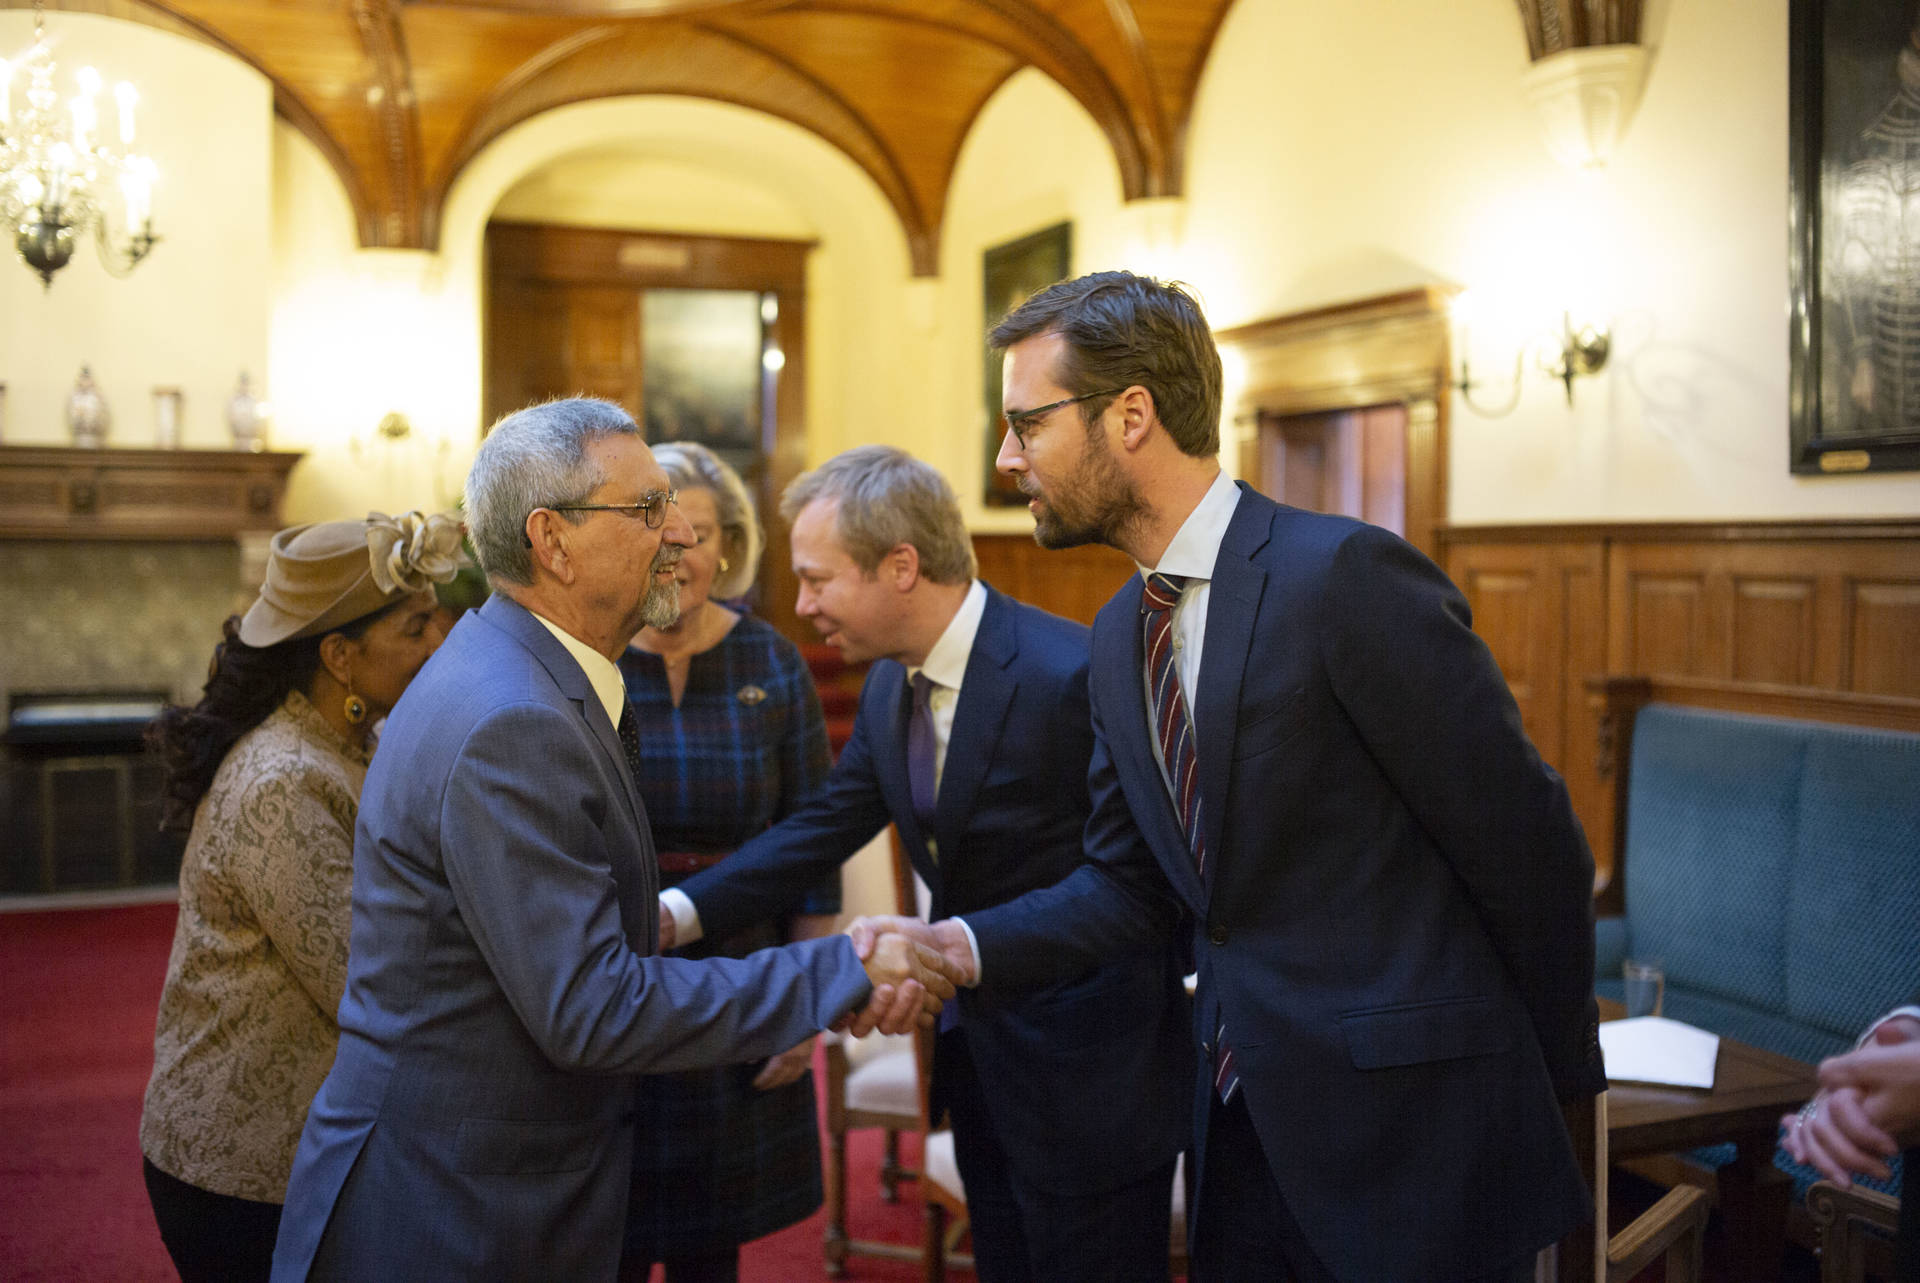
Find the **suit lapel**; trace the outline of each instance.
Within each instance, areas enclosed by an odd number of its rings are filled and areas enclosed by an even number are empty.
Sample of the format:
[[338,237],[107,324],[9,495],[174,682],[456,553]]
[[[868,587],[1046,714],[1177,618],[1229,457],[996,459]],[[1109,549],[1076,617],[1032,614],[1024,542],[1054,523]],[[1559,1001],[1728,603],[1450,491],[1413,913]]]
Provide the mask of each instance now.
[[1272,505],[1241,484],[1242,493],[1217,556],[1210,586],[1196,713],[1196,740],[1206,848],[1209,853],[1207,882],[1213,883],[1223,848],[1223,832],[1242,683],[1249,657],[1254,624],[1266,581],[1266,571],[1250,559],[1267,541],[1273,515]]
[[520,643],[541,664],[562,695],[575,702],[586,725],[613,764],[618,777],[625,783],[624,798],[629,814],[644,841],[651,841],[648,827],[643,821],[637,788],[616,731],[583,668],[538,618],[524,607],[497,592],[481,608],[481,617]]
[[1018,654],[1013,604],[989,586],[986,604],[969,656],[951,730],[935,808],[935,836],[951,850],[973,808],[1018,687],[1008,669]]
[[1127,799],[1135,821],[1177,892],[1196,910],[1204,909],[1204,894],[1192,856],[1151,745],[1153,732],[1144,692],[1144,638],[1139,605],[1144,585],[1136,573],[1101,613],[1094,627],[1090,679],[1098,689],[1109,750],[1122,783],[1136,782],[1137,787],[1127,789]]

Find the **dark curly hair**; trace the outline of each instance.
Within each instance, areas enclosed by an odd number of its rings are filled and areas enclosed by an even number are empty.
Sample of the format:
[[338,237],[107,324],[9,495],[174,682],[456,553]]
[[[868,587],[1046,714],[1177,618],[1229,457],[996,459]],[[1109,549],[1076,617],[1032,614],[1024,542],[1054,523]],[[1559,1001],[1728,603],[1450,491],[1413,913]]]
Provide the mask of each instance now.
[[[272,713],[293,689],[305,689],[319,667],[321,644],[327,634],[286,640],[267,647],[251,647],[239,639],[240,615],[232,615],[223,623],[223,641],[216,646],[201,700],[191,708],[170,704],[146,727],[145,743],[162,756],[166,772],[161,830],[184,833],[190,830],[196,807],[209,788],[220,765],[236,741]],[[397,602],[330,631],[358,641],[373,623],[401,603]]]

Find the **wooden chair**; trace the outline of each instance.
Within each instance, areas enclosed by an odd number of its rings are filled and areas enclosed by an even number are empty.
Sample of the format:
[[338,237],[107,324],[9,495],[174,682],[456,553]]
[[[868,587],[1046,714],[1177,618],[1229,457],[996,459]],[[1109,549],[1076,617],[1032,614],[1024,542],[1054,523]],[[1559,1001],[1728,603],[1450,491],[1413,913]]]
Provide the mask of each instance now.
[[[918,1245],[849,1238],[847,1231],[846,1133],[855,1128],[883,1128],[885,1155],[879,1174],[881,1198],[890,1203],[897,1200],[899,1181],[916,1179],[919,1173],[900,1164],[900,1134],[929,1132],[926,1107],[931,1048],[926,1036],[885,1036],[876,1034],[858,1041],[829,1033],[825,1040],[827,1150],[823,1158],[828,1216],[823,1245],[826,1275],[840,1278],[850,1253],[903,1260],[921,1259]],[[916,913],[912,877],[895,834],[890,830],[896,913]]]
[[1543,1253],[1536,1276],[1544,1283],[1627,1283],[1650,1264],[1665,1257],[1667,1283],[1699,1283],[1702,1276],[1703,1240],[1710,1207],[1707,1193],[1689,1184],[1675,1187],[1616,1235],[1608,1236],[1608,1160],[1606,1093],[1565,1109],[1570,1138],[1594,1196],[1596,1219]]
[[1900,1201],[1888,1195],[1857,1186],[1846,1190],[1823,1179],[1809,1187],[1806,1207],[1818,1231],[1822,1283],[1861,1283],[1870,1273],[1890,1277],[1892,1241],[1898,1230]]

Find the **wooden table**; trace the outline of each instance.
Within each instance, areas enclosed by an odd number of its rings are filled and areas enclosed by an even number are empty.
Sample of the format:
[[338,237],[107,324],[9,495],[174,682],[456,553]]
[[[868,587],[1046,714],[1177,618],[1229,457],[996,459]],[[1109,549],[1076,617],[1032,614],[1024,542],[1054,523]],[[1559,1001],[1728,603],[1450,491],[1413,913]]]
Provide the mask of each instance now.
[[[1757,1282],[1779,1278],[1791,1191],[1791,1182],[1771,1165],[1780,1114],[1796,1109],[1816,1091],[1815,1066],[1721,1036],[1714,1085],[1711,1091],[1629,1084],[1610,1084],[1608,1096],[1608,1146],[1612,1160],[1731,1142],[1737,1146],[1737,1158],[1718,1173],[1720,1203],[1734,1267],[1730,1277]],[[1619,1003],[1601,999],[1601,1020],[1617,1019],[1624,1013]]]

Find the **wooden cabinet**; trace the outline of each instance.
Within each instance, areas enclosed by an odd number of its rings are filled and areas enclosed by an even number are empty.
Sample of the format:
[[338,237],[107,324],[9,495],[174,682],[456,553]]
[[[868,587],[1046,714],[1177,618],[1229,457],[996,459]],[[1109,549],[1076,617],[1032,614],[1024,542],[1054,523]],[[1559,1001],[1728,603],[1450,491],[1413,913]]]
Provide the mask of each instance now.
[[96,450],[35,446],[0,446],[0,539],[210,539],[278,529],[288,475],[300,453],[113,448]]

